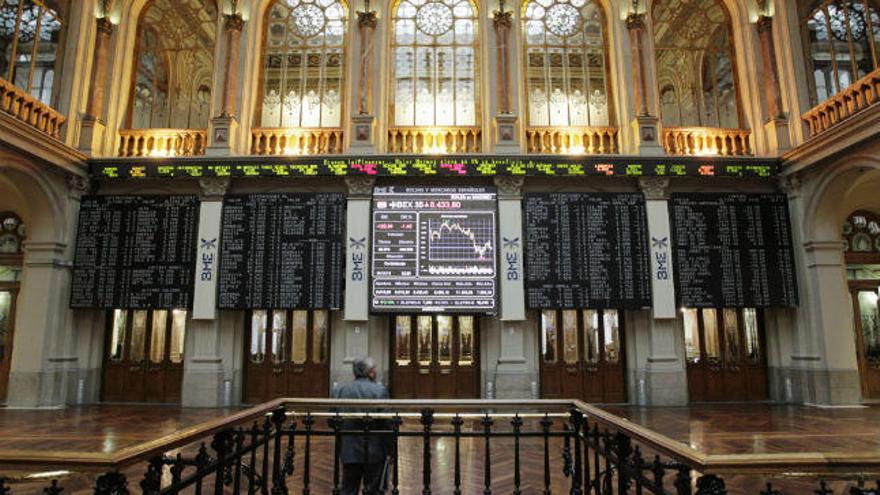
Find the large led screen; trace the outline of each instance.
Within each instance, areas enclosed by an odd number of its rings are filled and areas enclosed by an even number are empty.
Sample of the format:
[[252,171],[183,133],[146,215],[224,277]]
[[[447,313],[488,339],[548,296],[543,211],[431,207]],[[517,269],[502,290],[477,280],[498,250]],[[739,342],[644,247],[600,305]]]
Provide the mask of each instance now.
[[440,312],[493,314],[496,310],[497,291],[496,278],[496,194],[494,189],[479,187],[459,188],[445,187],[379,187],[374,190],[372,208],[372,252],[371,309],[378,312]]

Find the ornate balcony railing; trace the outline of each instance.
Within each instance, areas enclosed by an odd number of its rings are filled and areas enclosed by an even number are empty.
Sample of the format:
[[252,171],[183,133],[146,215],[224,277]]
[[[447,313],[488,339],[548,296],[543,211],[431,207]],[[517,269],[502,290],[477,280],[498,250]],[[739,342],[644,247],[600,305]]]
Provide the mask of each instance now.
[[120,157],[160,157],[193,156],[204,155],[207,142],[207,131],[203,129],[124,129],[119,131],[120,139],[118,153]]
[[833,126],[849,118],[867,108],[880,102],[880,67],[840,92],[805,113],[802,118],[809,126],[809,137],[814,137],[824,132]]
[[665,127],[662,133],[662,145],[666,154],[673,155],[711,156],[715,155],[724,156],[748,156],[753,154],[750,142],[751,131],[747,129],[731,129],[696,127]]
[[4,79],[0,78],[0,110],[12,116],[30,126],[55,138],[60,140],[60,130],[66,119],[58,112],[23,90]]
[[[142,493],[146,494],[199,493],[339,493],[342,470],[340,459],[342,439],[347,436],[372,437],[381,441],[361,443],[365,460],[370,459],[370,448],[381,448],[385,455],[390,493],[566,493],[592,495],[652,494],[657,495],[727,495],[726,477],[735,486],[733,492],[772,495],[812,493],[823,495],[876,495],[880,487],[865,487],[864,478],[880,466],[880,455],[871,452],[829,456],[818,453],[718,455],[703,454],[689,446],[580,401],[554,400],[529,401],[469,400],[368,400],[280,399],[112,454],[89,453],[74,457],[63,452],[41,452],[42,460],[19,451],[0,452],[0,462],[94,471],[95,494]],[[14,495],[23,485],[6,486],[6,478],[0,475],[0,493]],[[58,494],[61,487],[56,479],[43,493]]]
[[479,153],[482,148],[482,129],[478,127],[430,127],[426,128],[416,127],[398,127],[388,129],[388,153],[434,154],[459,153]]
[[526,132],[527,153],[578,154],[618,154],[618,129],[610,127],[527,127]]
[[251,153],[255,155],[299,155],[338,154],[343,152],[343,130],[339,128],[256,128],[252,130]]

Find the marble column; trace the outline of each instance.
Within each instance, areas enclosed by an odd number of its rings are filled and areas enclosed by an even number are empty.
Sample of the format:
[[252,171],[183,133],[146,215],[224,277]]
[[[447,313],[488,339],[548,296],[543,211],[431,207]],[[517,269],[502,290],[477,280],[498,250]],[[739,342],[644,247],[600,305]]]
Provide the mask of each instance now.
[[375,33],[378,22],[376,11],[365,10],[357,13],[360,43],[359,50],[358,93],[357,115],[352,116],[353,139],[351,141],[351,152],[356,153],[375,153],[374,133],[375,129],[375,119],[372,106],[372,94],[373,52]]
[[209,143],[206,152],[206,156],[227,156],[231,154],[236,143],[234,142],[238,123],[235,113],[235,101],[237,93],[238,58],[240,37],[244,24],[243,18],[238,14],[224,15],[226,40],[225,49],[225,66],[223,82],[221,111],[220,115],[211,119],[209,137]]
[[100,152],[100,143],[103,138],[105,127],[103,117],[110,41],[114,30],[114,26],[108,17],[96,18],[95,42],[93,56],[92,74],[85,114],[82,119],[79,143],[78,149],[91,156]]
[[510,56],[509,39],[512,26],[512,12],[504,10],[504,0],[500,0],[500,10],[493,13],[493,27],[495,32],[498,105],[495,121],[496,152],[503,153],[520,153],[520,148],[518,142],[518,136],[516,127],[517,119],[511,108],[510,65]]
[[651,113],[654,105],[650,98],[651,94],[648,89],[648,82],[645,55],[644,40],[646,29],[645,14],[639,13],[631,13],[626,17],[625,24],[629,34],[630,41],[635,117],[631,124],[634,137],[634,153],[644,155],[662,155],[663,151],[659,138],[660,133],[659,124],[659,119]]
[[761,57],[763,73],[763,85],[768,117],[764,125],[770,147],[770,154],[777,154],[785,151],[791,147],[787,118],[784,112],[780,88],[778,69],[773,33],[773,17],[763,15],[758,18],[756,25],[761,47]]

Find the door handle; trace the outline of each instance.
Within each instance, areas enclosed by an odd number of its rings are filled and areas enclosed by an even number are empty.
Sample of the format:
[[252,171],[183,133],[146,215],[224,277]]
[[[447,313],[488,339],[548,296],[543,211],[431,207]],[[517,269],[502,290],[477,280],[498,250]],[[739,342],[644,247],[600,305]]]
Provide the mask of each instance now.
[[421,374],[425,375],[430,374],[430,368],[419,368],[419,374]]
[[452,370],[447,368],[448,369],[440,369],[440,374],[445,375],[450,375],[452,372]]

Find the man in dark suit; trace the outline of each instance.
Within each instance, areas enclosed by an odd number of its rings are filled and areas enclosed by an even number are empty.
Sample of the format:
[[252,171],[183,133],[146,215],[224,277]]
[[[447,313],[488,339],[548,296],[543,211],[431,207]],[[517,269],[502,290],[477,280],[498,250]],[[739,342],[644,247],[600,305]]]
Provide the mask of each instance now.
[[[343,464],[343,477],[341,491],[341,495],[357,495],[362,481],[364,495],[377,495],[384,492],[384,471],[386,460],[392,451],[391,439],[384,435],[344,435],[341,440],[340,460]],[[369,357],[355,359],[353,366],[355,380],[337,387],[333,391],[333,397],[340,399],[389,399],[388,390],[380,383],[376,382],[377,374],[375,362]],[[342,430],[363,430],[364,419],[347,418],[342,422]],[[388,421],[371,420],[369,430],[388,430]]]

